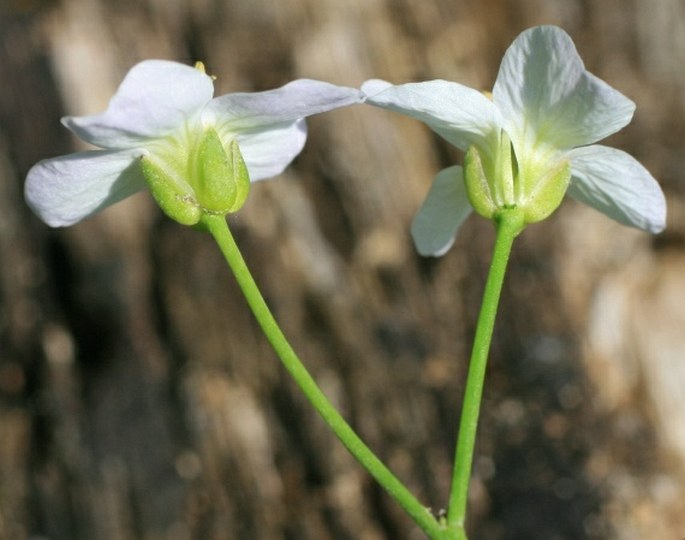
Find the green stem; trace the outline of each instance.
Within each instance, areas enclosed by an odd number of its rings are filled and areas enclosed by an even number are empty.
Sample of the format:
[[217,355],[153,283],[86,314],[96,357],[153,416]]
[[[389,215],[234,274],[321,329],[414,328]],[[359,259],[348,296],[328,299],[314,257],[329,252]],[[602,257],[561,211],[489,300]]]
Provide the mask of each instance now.
[[433,516],[374,454],[358,436],[325,396],[289,344],[265,302],[237,246],[224,217],[205,215],[201,221],[218,244],[240,287],[255,317],[278,356],[302,391],[326,423],[349,451],[360,463],[400,505],[432,540],[442,539],[445,530]]
[[522,213],[517,209],[501,211],[496,221],[497,232],[492,259],[486,284],[476,330],[465,389],[464,398],[457,442],[455,461],[447,518],[448,539],[467,540],[464,526],[468,494],[481,400],[488,356],[501,292],[508,261],[514,239],[524,227]]

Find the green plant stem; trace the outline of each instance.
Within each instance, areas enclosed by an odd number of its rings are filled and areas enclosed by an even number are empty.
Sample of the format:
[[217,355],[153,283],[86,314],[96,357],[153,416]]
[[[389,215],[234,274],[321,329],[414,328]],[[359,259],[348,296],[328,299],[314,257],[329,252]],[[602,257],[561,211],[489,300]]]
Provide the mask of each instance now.
[[308,399],[326,423],[349,451],[360,463],[400,505],[425,532],[433,540],[443,539],[444,529],[433,516],[374,454],[358,436],[325,396],[289,344],[265,302],[237,246],[224,217],[205,215],[201,222],[215,239],[235,277],[253,313],[266,336],[285,367]]
[[496,220],[497,231],[493,254],[476,329],[465,389],[464,398],[457,442],[455,460],[447,518],[448,539],[453,540],[467,540],[464,527],[469,485],[482,395],[487,362],[498,306],[507,265],[514,239],[524,227],[522,213],[517,209],[503,211]]

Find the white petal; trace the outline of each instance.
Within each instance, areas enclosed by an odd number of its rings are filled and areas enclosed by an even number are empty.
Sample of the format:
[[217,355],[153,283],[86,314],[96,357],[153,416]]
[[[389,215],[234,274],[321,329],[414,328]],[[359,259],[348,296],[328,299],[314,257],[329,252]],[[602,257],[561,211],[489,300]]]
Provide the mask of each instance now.
[[280,174],[287,166],[301,151],[305,143],[307,134],[306,124],[304,120],[299,120],[274,125],[265,130],[256,130],[252,132],[243,132],[236,137],[237,141],[250,175],[250,179],[254,181],[269,178]]
[[659,233],[665,228],[666,212],[666,204],[664,195],[656,180],[638,161],[626,153],[616,149],[596,145],[572,150],[568,155],[572,166],[572,178],[568,194],[596,209],[620,223],[642,229],[652,233]]
[[383,80],[377,79],[372,79],[364,82],[361,87],[361,90],[365,96],[367,98],[387,89],[392,87],[394,85],[391,83]]
[[453,166],[439,172],[436,176],[426,198],[423,203],[411,226],[411,232],[417,249],[420,254],[426,256],[441,256],[452,246],[458,229],[472,210],[466,194],[462,168],[458,166]]
[[144,141],[162,136],[182,127],[184,123],[199,113],[204,106],[212,99],[213,85],[211,77],[192,67],[170,61],[156,60],[148,60],[138,64],[129,71],[113,97],[106,111],[102,114],[82,117],[68,117],[63,120],[64,124],[82,139],[102,148],[117,149],[140,146]]
[[68,226],[123,199],[145,187],[145,182],[137,162],[142,153],[139,149],[127,151],[101,151],[77,153],[39,162],[29,171],[25,187],[25,197],[29,205],[45,223],[54,227]]
[[633,102],[587,71],[570,37],[560,28],[552,26],[541,26],[524,31],[508,49],[503,59],[493,91],[493,98],[507,122],[507,129],[517,150],[521,150],[521,144],[532,145],[541,142],[563,150],[596,142],[617,131],[630,122],[635,106]]
[[217,97],[210,102],[203,114],[203,121],[215,124],[223,135],[227,133],[238,133],[245,130],[289,122],[342,107],[362,102],[362,93],[357,89],[342,87],[319,81],[304,79],[299,79],[275,90],[253,93],[235,93]]
[[[417,83],[411,83],[394,86],[368,96],[366,102],[376,106],[404,114],[422,121],[448,141],[463,150],[474,144],[487,147],[486,137],[501,126],[500,117],[492,102],[482,93],[457,83],[439,80]],[[374,92],[382,88],[378,81],[369,81],[362,88]]]

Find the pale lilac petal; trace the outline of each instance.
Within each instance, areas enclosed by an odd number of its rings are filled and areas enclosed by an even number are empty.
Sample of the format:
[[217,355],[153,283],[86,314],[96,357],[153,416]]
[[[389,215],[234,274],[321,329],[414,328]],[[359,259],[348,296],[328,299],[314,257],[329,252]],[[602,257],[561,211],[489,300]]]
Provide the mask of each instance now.
[[487,147],[489,135],[500,129],[502,122],[495,106],[483,93],[454,82],[439,80],[391,86],[383,90],[382,81],[372,80],[361,86],[373,94],[367,96],[366,102],[379,107],[407,115],[422,121],[448,141],[463,150],[474,144]]
[[630,122],[635,106],[633,102],[598,78],[586,71],[583,63],[570,37],[561,28],[550,26],[541,26],[524,31],[511,45],[503,58],[493,92],[493,99],[507,121],[507,130],[517,151],[522,151],[522,146],[531,147],[540,142],[561,149],[567,149],[596,142],[619,130]]
[[106,111],[97,115],[81,117],[67,117],[62,122],[82,139],[102,148],[117,149],[136,147],[148,140],[158,138],[179,129],[186,122],[191,121],[213,97],[213,83],[210,77],[197,69],[183,64],[161,60],[148,60],[138,64],[129,71],[113,97]]
[[439,172],[436,176],[426,198],[423,203],[411,226],[411,232],[417,249],[420,254],[426,256],[441,256],[452,246],[458,229],[472,210],[466,194],[462,168],[458,166],[452,166]]
[[379,79],[371,79],[364,82],[361,87],[361,90],[365,97],[366,98],[370,97],[394,86],[392,83]]
[[59,227],[71,225],[123,199],[144,188],[146,184],[137,162],[142,153],[139,149],[125,151],[100,151],[76,153],[39,162],[29,171],[25,187],[25,197],[28,204],[40,218],[50,226]]
[[203,122],[216,125],[221,134],[236,134],[246,130],[251,130],[294,121],[316,114],[362,102],[362,93],[356,89],[338,86],[324,82],[306,79],[300,79],[274,90],[252,93],[235,93],[217,97],[210,102],[203,114]]
[[251,181],[255,181],[279,175],[301,151],[306,141],[307,131],[305,120],[301,119],[293,122],[286,122],[272,126],[268,129],[240,133],[236,138],[239,147],[249,172]]
[[658,183],[646,169],[635,159],[626,153],[616,149],[597,145],[573,149],[568,155],[571,162],[573,176],[568,190],[568,194],[596,209],[620,223],[642,229],[652,233],[659,233],[665,228],[666,214],[666,204],[664,195]]

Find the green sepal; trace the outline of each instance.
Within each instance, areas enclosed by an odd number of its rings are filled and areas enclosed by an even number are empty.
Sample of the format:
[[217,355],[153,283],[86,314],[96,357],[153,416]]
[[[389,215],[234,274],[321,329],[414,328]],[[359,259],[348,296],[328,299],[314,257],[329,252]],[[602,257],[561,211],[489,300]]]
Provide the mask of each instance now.
[[545,219],[555,211],[560,205],[569,185],[572,173],[571,170],[571,162],[567,159],[561,159],[549,169],[543,177],[535,183],[534,187],[527,195],[525,203],[523,204],[524,216],[525,223],[533,223],[541,221]]
[[467,194],[470,204],[478,214],[488,219],[492,219],[498,207],[493,200],[492,191],[487,176],[484,170],[480,154],[478,150],[475,146],[470,146],[465,154],[464,163],[464,180]]
[[511,207],[515,205],[514,183],[515,179],[515,160],[511,141],[506,132],[502,130],[499,135],[498,149],[494,163],[494,167],[491,189],[493,191],[495,203],[500,207]]
[[202,215],[202,210],[195,197],[192,189],[185,182],[177,180],[171,172],[167,171],[151,156],[143,156],[140,160],[141,169],[148,186],[155,200],[165,214],[172,219],[183,225],[194,225],[198,223]]
[[200,205],[206,212],[213,214],[225,214],[237,211],[245,202],[249,189],[250,182],[248,172],[237,143],[234,138],[225,148],[216,130],[207,127],[204,132],[195,156],[197,166],[196,171],[196,177],[193,182],[197,198]]
[[228,144],[227,151],[229,159],[232,163],[232,179],[236,186],[236,194],[233,204],[228,212],[234,212],[240,209],[244,204],[248,196],[251,184],[249,173],[239,148],[237,141],[234,139]]

